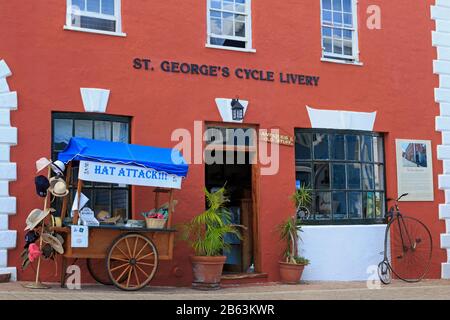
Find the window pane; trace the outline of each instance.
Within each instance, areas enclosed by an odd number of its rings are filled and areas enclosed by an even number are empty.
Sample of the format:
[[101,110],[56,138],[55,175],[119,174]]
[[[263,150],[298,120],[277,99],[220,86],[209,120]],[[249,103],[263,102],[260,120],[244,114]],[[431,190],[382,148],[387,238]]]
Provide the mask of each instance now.
[[93,127],[93,122],[90,120],[75,120],[75,136],[78,137],[92,139]]
[[334,12],[333,15],[333,24],[336,26],[341,26],[342,24],[342,13],[338,12]]
[[112,20],[97,18],[84,16],[80,16],[80,27],[90,29],[108,31],[115,32],[116,30],[116,21]]
[[316,199],[315,203],[316,207],[316,219],[330,219],[331,217],[331,193],[329,192],[318,192],[320,193],[317,193],[315,200]]
[[384,158],[383,147],[383,141],[381,137],[375,137],[373,138],[374,150],[374,161],[377,162],[383,162]]
[[346,193],[344,192],[333,192],[332,198],[333,196],[332,202],[333,218],[336,219],[340,219],[347,218],[347,206]]
[[351,1],[353,0],[343,0],[343,8],[344,12],[352,12],[352,8]]
[[88,11],[96,13],[100,13],[100,0],[87,0],[87,11]]
[[245,37],[245,23],[239,22],[235,22],[235,36],[244,37]]
[[100,189],[96,189],[94,192],[94,207],[93,209],[96,215],[97,214],[103,210],[108,212],[111,217],[110,199],[111,200],[110,190],[105,189],[105,190]]
[[332,13],[331,11],[323,10],[322,16],[323,22],[323,23],[330,24],[332,23]]
[[95,121],[94,139],[99,140],[107,141],[111,141],[111,122],[103,121]]
[[342,3],[341,1],[343,0],[333,0],[333,10],[336,11],[342,11]]
[[222,8],[221,1],[219,0],[212,0],[211,3],[210,7],[216,9],[220,9]]
[[332,184],[332,189],[345,189],[346,187],[346,179],[345,168],[346,168],[345,164],[333,164],[332,167],[332,177],[333,175]]
[[375,165],[375,189],[378,190],[383,190],[384,188],[384,167],[381,165]]
[[352,31],[350,30],[345,30],[347,29],[343,30],[343,36],[344,40],[352,40]]
[[55,119],[54,124],[54,138],[53,136],[54,150],[57,151],[62,151],[67,145],[69,141],[72,136],[73,128],[73,121],[69,119]]
[[211,32],[215,34],[219,34],[219,36],[222,32],[222,21],[221,19],[211,18]]
[[314,167],[314,188],[317,189],[329,189],[330,187],[330,179],[329,164],[315,164]]
[[114,7],[114,0],[102,0],[102,13],[105,14],[110,15],[114,15],[115,10]]
[[72,8],[75,9],[81,10],[85,10],[85,0],[72,0]]
[[359,192],[349,192],[348,197],[349,217],[350,218],[362,218],[362,194]]
[[223,9],[226,10],[233,11],[234,5],[233,0],[223,0]]
[[324,38],[323,41],[323,48],[325,52],[333,53],[332,52],[332,39],[330,38]]
[[329,159],[328,144],[328,135],[326,134],[313,134],[314,157],[314,159]]
[[339,40],[333,39],[333,52],[337,54],[342,54],[343,52],[343,41]]
[[375,203],[374,205],[375,200],[375,196],[373,192],[368,192],[370,193],[364,193],[363,204],[363,209],[364,217],[367,218],[371,219],[375,218],[375,210],[374,212]]
[[365,164],[364,166],[363,164],[362,178],[363,176],[363,189],[366,190],[373,190],[374,188],[374,167],[371,163],[370,165]]
[[348,165],[347,166],[347,181],[348,189],[361,189],[361,165],[359,164],[350,164]]
[[126,123],[122,123],[114,122],[113,125],[113,141],[116,142],[129,143],[129,135],[128,124]]
[[349,55],[349,56],[353,55],[352,42],[350,41],[344,41],[344,53],[345,55]]
[[123,220],[124,219],[127,219],[128,215],[128,190],[126,189],[120,189],[116,190],[113,190],[112,203],[113,201],[113,216],[121,216]]
[[346,14],[342,15],[344,16],[344,25],[347,27],[351,27],[353,25],[352,16],[351,14]]
[[347,135],[346,137],[347,151],[347,160],[352,160],[359,161],[360,159],[360,138],[359,136],[351,135]]
[[235,11],[238,12],[245,13],[246,9],[245,11],[245,4],[241,4],[237,3],[239,2],[239,0],[235,1],[237,2],[235,6]]
[[233,20],[224,20],[223,23],[223,30],[222,35],[234,36],[233,26]]
[[312,135],[308,133],[297,133],[296,136],[296,143],[295,147],[296,159],[304,160],[308,160],[312,158],[311,151],[311,143]]
[[373,161],[372,142],[373,140],[371,136],[363,136],[362,139],[362,144],[361,153],[362,161],[369,162]]
[[344,135],[330,135],[331,159],[336,160],[345,160],[345,152]]
[[333,28],[333,38],[336,39],[342,39],[343,34],[343,30],[338,28]]
[[323,26],[322,31],[323,36],[327,37],[331,37],[332,35],[332,28],[324,27]]
[[379,192],[375,193],[375,209],[376,217],[379,218],[384,218],[385,214],[385,208],[384,197],[384,193],[377,193]]
[[298,188],[305,185],[307,186],[311,186],[311,182],[312,172],[311,164],[304,164],[300,165],[296,165],[296,184],[297,188]]
[[331,6],[331,0],[323,0],[322,3],[323,9],[331,10],[332,9]]

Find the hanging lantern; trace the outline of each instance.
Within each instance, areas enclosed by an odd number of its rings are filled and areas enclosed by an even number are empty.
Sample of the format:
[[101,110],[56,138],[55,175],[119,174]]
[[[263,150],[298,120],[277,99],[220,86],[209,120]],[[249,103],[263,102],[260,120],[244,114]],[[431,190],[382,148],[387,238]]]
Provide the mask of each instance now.
[[233,99],[231,103],[232,113],[232,117],[233,121],[242,121],[244,118],[244,108],[239,101],[239,99]]

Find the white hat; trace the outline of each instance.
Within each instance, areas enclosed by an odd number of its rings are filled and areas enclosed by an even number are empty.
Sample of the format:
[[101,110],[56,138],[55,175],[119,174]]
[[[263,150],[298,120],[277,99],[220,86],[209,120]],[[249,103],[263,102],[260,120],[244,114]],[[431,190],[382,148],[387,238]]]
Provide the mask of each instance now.
[[49,182],[50,184],[48,191],[52,194],[57,197],[64,197],[68,195],[69,193],[69,189],[68,191],[66,183],[63,178],[57,177],[52,177]]
[[26,228],[23,230],[32,230],[51,212],[55,212],[56,210],[52,208],[49,208],[44,211],[40,209],[35,209],[30,212],[26,220]]
[[36,161],[36,173],[37,173],[48,167],[51,163],[52,162],[48,159],[44,157],[43,157]]
[[60,175],[64,175],[65,167],[64,163],[62,161],[58,160],[51,163],[51,165],[52,169],[55,174]]

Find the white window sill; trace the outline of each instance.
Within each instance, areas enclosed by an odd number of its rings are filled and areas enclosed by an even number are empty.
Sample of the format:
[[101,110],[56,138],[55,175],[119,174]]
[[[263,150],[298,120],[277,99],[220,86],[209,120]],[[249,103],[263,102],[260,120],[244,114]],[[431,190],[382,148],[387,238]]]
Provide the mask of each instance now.
[[87,33],[91,33],[105,35],[116,36],[121,37],[125,37],[127,36],[126,33],[112,32],[108,31],[96,30],[92,29],[88,29],[77,27],[69,26],[65,25],[63,29],[66,30],[83,32]]
[[206,44],[205,45],[206,48],[217,49],[233,51],[245,52],[252,53],[256,53],[256,49],[239,48],[233,47],[220,46],[216,45]]
[[347,61],[338,59],[326,58],[322,57],[321,60],[323,62],[335,63],[349,65],[359,66],[363,66],[363,63],[359,61]]

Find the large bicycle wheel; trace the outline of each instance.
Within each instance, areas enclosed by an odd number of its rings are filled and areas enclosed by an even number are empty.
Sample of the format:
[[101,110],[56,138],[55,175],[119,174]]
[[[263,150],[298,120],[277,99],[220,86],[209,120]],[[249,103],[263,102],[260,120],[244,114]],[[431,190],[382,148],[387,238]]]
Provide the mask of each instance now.
[[421,222],[414,218],[401,216],[395,218],[389,223],[387,233],[390,237],[390,255],[389,262],[392,272],[400,279],[407,282],[417,282],[424,278],[429,270],[431,262],[432,252],[432,241],[431,234],[427,227]]

